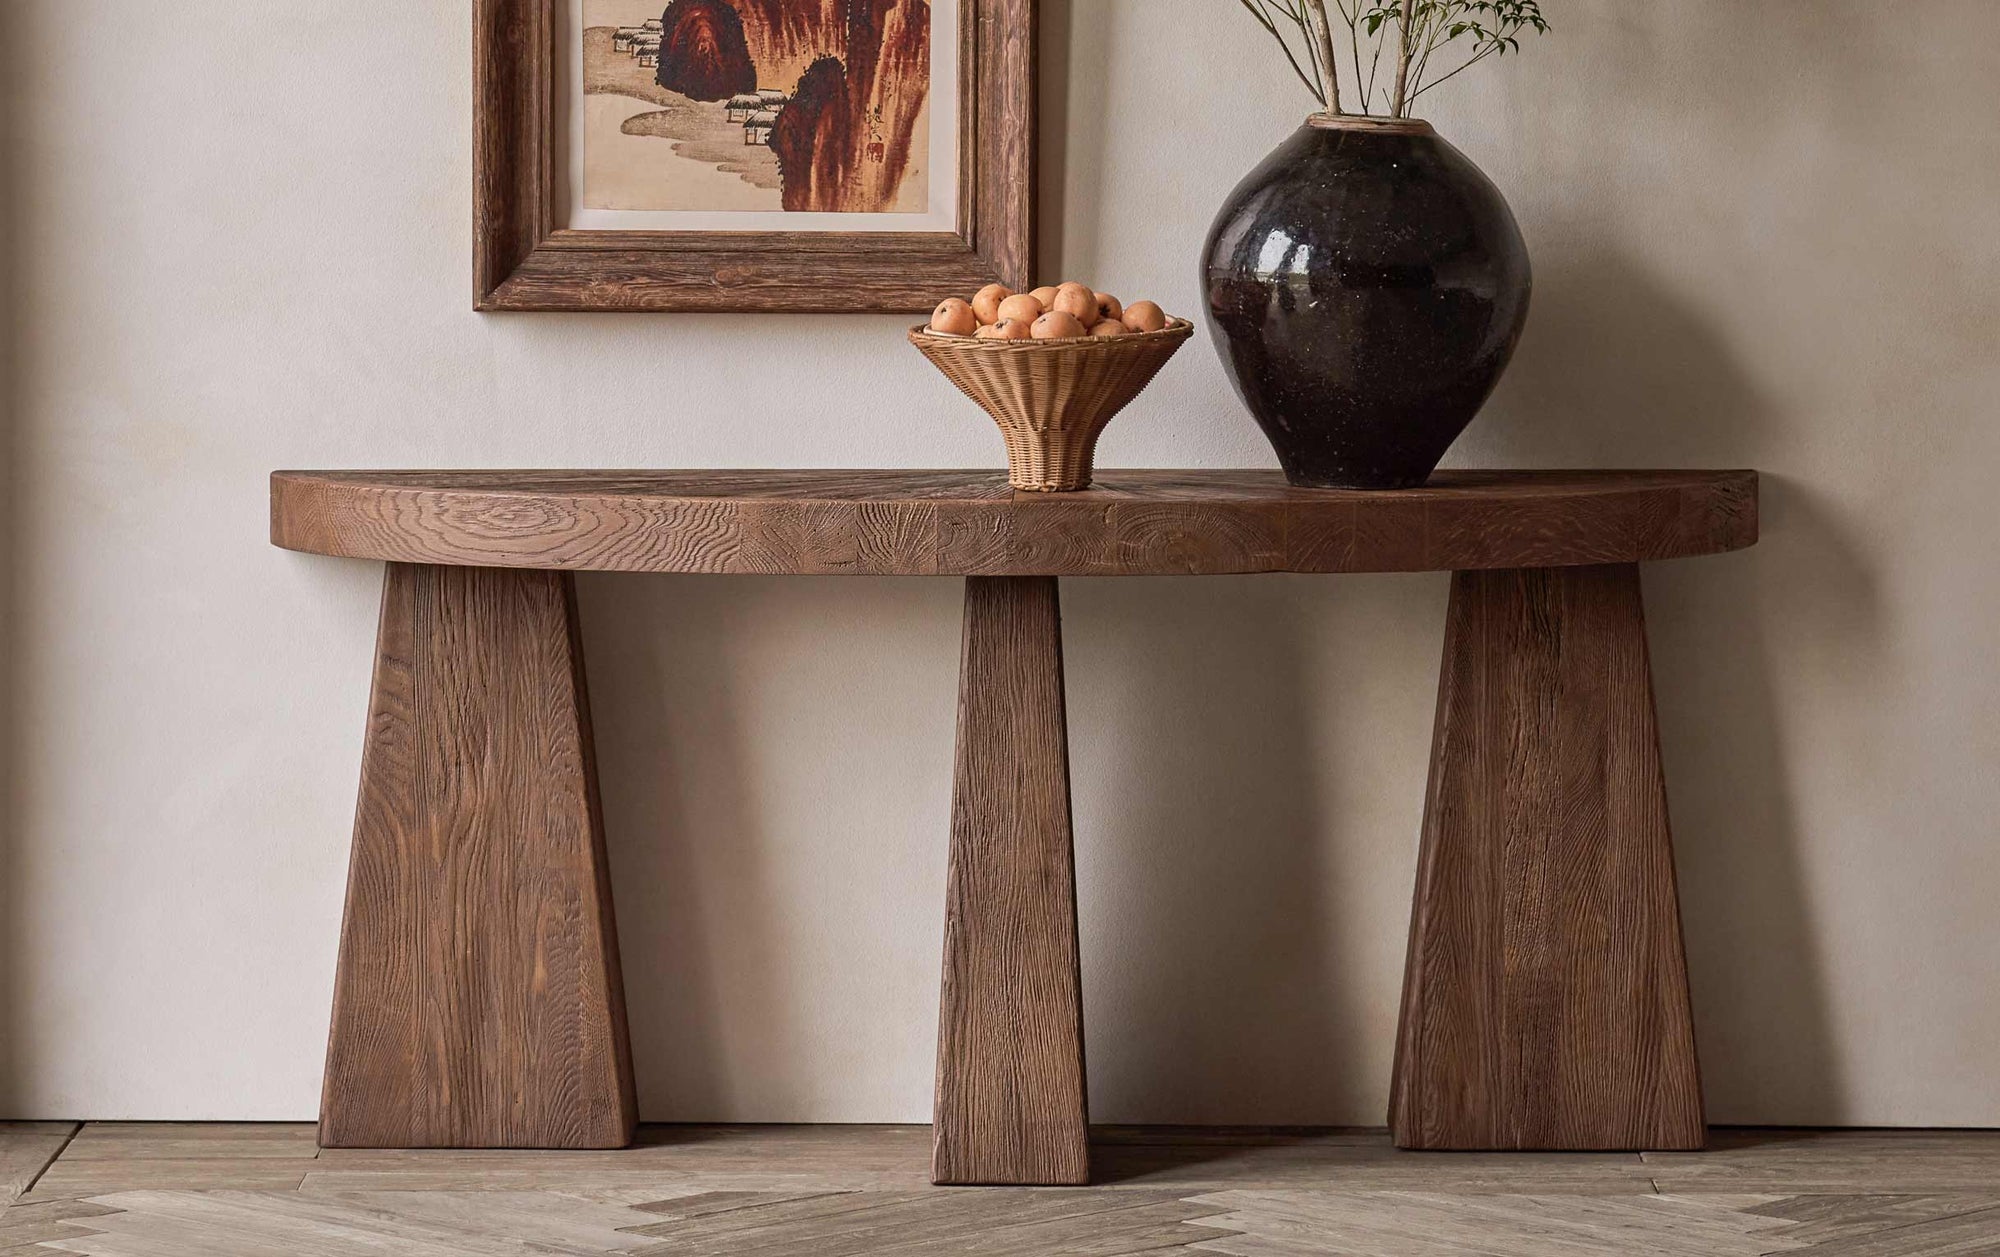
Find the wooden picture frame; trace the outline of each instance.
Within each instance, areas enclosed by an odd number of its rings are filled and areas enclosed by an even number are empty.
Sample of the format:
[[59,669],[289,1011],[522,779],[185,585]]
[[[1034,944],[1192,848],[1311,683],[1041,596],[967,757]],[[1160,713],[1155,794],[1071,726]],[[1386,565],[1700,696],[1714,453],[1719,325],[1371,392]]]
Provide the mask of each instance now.
[[1022,289],[1029,284],[1034,248],[1036,97],[1036,0],[960,0],[957,229],[933,232],[604,231],[571,229],[559,221],[567,208],[558,202],[558,167],[565,137],[558,136],[557,59],[564,0],[474,0],[475,118],[474,234],[475,308],[484,311],[636,311],[793,312],[925,311],[943,295],[969,294],[991,281]]

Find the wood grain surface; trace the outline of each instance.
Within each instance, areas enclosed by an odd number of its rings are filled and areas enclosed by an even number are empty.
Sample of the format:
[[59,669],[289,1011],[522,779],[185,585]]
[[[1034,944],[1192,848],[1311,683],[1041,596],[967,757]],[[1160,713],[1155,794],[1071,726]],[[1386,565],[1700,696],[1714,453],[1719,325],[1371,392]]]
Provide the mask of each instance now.
[[1375,492],[1294,489],[1275,471],[1107,471],[1089,491],[1056,494],[1016,493],[1000,471],[353,471],[274,473],[271,484],[273,544],[299,551],[402,562],[570,570],[770,574],[1082,575],[1469,570],[1635,562],[1715,553],[1753,545],[1757,536],[1757,473],[1750,471],[1439,472],[1424,489]]
[[1432,1149],[1688,1149],[1703,1144],[1703,1111],[1637,567],[1613,566],[1457,574],[1452,590],[1391,1102],[1391,1123],[1399,1147]]
[[1057,580],[1045,576],[967,579],[935,1104],[933,1181],[940,1184],[1083,1184],[1089,1179],[1082,1015]]
[[636,1119],[632,1078],[572,582],[567,574],[391,564],[386,575],[323,1097],[320,1138],[329,1147],[481,1147],[611,1148],[628,1143]]
[[563,0],[474,0],[475,306],[489,311],[929,311],[943,295],[969,295],[995,279],[1021,290],[1030,282],[1035,243],[1037,0],[966,0],[959,22],[958,179],[956,229],[932,232],[572,231],[556,177],[568,138],[557,133],[565,112],[557,98],[555,66]]

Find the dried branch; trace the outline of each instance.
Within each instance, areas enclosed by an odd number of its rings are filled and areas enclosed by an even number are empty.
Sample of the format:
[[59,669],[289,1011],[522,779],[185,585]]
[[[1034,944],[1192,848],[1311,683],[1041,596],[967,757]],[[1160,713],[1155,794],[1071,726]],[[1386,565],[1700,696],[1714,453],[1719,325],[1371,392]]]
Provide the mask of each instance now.
[[[1418,98],[1483,61],[1520,51],[1520,34],[1548,32],[1537,0],[1333,0],[1334,11],[1347,29],[1347,56],[1353,70],[1352,86],[1362,114],[1373,115],[1380,67],[1394,27],[1394,83],[1387,102],[1390,117],[1407,118]],[[1278,43],[1292,68],[1323,108],[1335,113],[1347,113],[1336,41],[1326,0],[1238,0]],[[1444,74],[1433,78],[1431,68],[1439,53],[1462,42],[1470,54]],[[1298,50],[1292,46],[1294,33],[1301,43]],[[1370,45],[1365,66],[1363,43]]]
[[1409,102],[1409,81],[1414,45],[1412,30],[1416,0],[1402,0],[1397,23],[1397,75],[1393,92],[1390,117],[1406,118]]
[[1322,104],[1336,115],[1343,112],[1333,40],[1324,0],[1302,0],[1309,26],[1314,56],[1323,69],[1325,90],[1322,96]]

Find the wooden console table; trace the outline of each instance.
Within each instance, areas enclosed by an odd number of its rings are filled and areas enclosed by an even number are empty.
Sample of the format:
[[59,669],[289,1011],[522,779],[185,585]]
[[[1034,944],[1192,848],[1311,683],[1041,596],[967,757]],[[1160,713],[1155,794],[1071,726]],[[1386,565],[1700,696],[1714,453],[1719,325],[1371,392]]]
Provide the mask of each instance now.
[[1758,536],[1755,472],[1456,472],[1417,490],[1371,493],[1292,489],[1271,472],[1106,472],[1089,492],[1021,495],[987,472],[277,472],[272,479],[272,542],[297,551],[388,561],[319,1132],[325,1146],[618,1147],[632,1137],[635,1105],[572,572],[916,574],[967,578],[936,1097],[934,1178],[941,1183],[1082,1183],[1088,1178],[1085,1084],[1057,577],[1091,575],[1454,571],[1389,1119],[1400,1147],[1447,1149],[1685,1149],[1703,1144],[1704,1124],[1636,564],[1748,547]]

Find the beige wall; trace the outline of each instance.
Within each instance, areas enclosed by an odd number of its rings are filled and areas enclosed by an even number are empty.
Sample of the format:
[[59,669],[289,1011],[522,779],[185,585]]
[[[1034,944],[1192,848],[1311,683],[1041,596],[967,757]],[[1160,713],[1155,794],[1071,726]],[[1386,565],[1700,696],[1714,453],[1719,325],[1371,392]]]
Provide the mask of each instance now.
[[[986,465],[995,437],[899,339],[897,318],[478,317],[469,311],[469,20],[465,1],[253,0],[6,0],[11,510],[10,829],[0,868],[0,1116],[307,1118],[316,1100],[379,574],[372,566],[275,552],[263,543],[266,472],[309,465]],[[1538,263],[1537,305],[1517,367],[1453,460],[1475,465],[1753,465],[1766,470],[1766,542],[1751,554],[1660,566],[1646,578],[1705,1072],[1715,1119],[1736,1122],[2000,1124],[2000,844],[1995,844],[2000,402],[2000,53],[1989,0],[1555,1],[1556,35],[1440,100],[1435,119],[1512,197]],[[1446,582],[1410,578],[1070,581],[1065,590],[1093,1107],[1102,1120],[1375,1123],[1383,1109]],[[958,617],[948,581],[598,578],[581,582],[644,1111],[651,1118],[922,1120],[928,1112]],[[1047,5],[1048,269],[1196,310],[1195,257],[1214,206],[1305,109],[1247,20],[1226,0],[1055,0]],[[1268,452],[1199,342],[1108,435],[1110,465],[1269,465]]]

